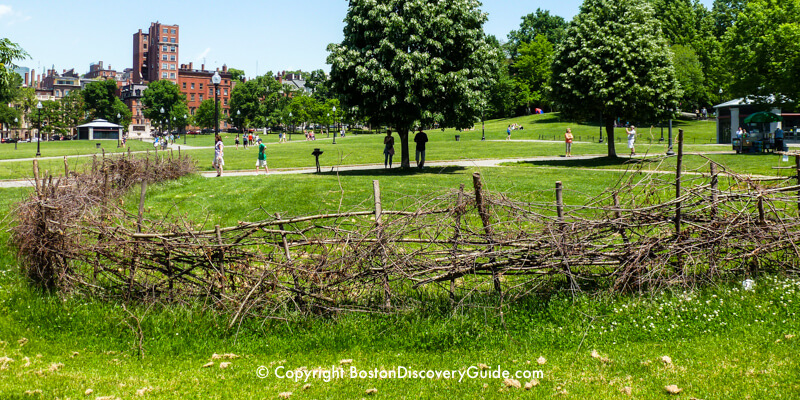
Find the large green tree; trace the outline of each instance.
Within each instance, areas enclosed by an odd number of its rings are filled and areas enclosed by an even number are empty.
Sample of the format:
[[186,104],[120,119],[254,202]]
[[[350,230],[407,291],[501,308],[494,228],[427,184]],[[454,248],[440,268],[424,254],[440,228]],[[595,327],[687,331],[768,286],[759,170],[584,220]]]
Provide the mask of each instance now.
[[410,165],[408,144],[409,132],[415,125],[438,125],[460,128],[472,127],[485,104],[484,91],[494,77],[496,55],[487,43],[483,28],[487,15],[478,9],[480,3],[475,0],[351,0],[345,20],[343,43],[329,45],[328,62],[331,66],[330,81],[332,90],[337,93],[344,106],[361,117],[368,117],[372,123],[396,127],[401,141],[401,166],[407,169]]
[[[142,100],[143,109],[142,113],[146,118],[150,120],[152,125],[159,126],[162,130],[168,127],[172,128],[174,125],[172,121],[182,120],[184,115],[190,113],[186,104],[186,96],[180,90],[176,84],[168,80],[159,80],[150,83],[143,93]],[[163,108],[164,113],[160,113]]]
[[[86,111],[88,111],[91,119],[104,119],[108,121],[115,122],[120,121],[120,125],[127,127],[130,123],[132,117],[132,113],[128,108],[116,95],[117,85],[114,80],[101,80],[87,84],[81,92],[83,97]],[[121,118],[120,120],[115,116],[119,114]]]
[[18,75],[13,71],[16,67],[15,61],[26,59],[29,55],[17,44],[12,42],[7,38],[0,38],[0,103],[9,103],[14,97],[13,92],[15,85],[12,80],[14,75]]
[[724,48],[726,52],[726,61],[736,73],[732,75],[733,83],[731,87],[735,95],[755,95],[765,98],[774,94],[776,103],[796,102],[800,97],[800,35],[800,24],[796,21],[800,11],[800,0],[748,0],[745,11],[739,14],[737,21],[726,33],[724,39]]
[[614,120],[619,117],[625,120],[646,122],[653,121],[665,116],[665,111],[677,107],[680,92],[671,61],[669,48],[650,5],[642,0],[585,0],[578,15],[572,21],[563,41],[556,51],[551,80],[552,96],[565,115],[596,121],[600,115],[607,132],[609,156],[616,156],[614,144]]
[[706,91],[704,86],[705,78],[703,72],[703,67],[694,51],[691,47],[680,45],[674,45],[671,47],[672,53],[672,59],[675,70],[676,77],[682,89],[681,106],[687,109],[694,109],[700,107],[706,95]]
[[257,126],[261,127],[268,126],[275,122],[272,117],[281,104],[281,95],[279,92],[282,88],[279,82],[273,78],[272,71],[268,73],[250,80],[242,84],[237,84],[231,92],[231,118],[235,121],[237,126],[245,127],[252,126]]
[[[208,99],[201,102],[200,106],[196,109],[195,114],[193,117],[195,123],[202,128],[214,128],[215,122],[215,105],[213,100]],[[219,102],[217,102],[217,106],[219,106]]]
[[537,8],[535,12],[522,17],[522,21],[518,30],[512,30],[508,35],[507,47],[510,55],[513,59],[517,57],[520,46],[525,43],[530,43],[536,40],[536,36],[543,35],[548,42],[556,45],[560,43],[564,36],[565,31],[567,27],[567,23],[562,17],[550,14],[549,10],[544,10]]
[[548,41],[544,35],[537,35],[535,39],[531,42],[522,44],[519,48],[519,54],[514,64],[514,69],[516,73],[514,77],[520,104],[524,105],[527,114],[530,114],[530,108],[532,104],[542,105],[545,98],[546,88],[551,73],[551,69],[554,53],[553,45]]
[[712,12],[715,28],[714,32],[717,38],[722,38],[728,29],[735,25],[739,15],[743,11],[748,0],[714,0],[712,7]]

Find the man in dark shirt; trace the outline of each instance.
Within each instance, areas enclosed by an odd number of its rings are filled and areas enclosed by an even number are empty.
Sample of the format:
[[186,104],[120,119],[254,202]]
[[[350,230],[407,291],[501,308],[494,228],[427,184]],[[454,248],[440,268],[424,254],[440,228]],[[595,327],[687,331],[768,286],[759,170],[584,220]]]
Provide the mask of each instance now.
[[428,138],[425,132],[420,127],[417,134],[415,135],[414,140],[416,144],[416,158],[419,170],[424,168],[426,145]]

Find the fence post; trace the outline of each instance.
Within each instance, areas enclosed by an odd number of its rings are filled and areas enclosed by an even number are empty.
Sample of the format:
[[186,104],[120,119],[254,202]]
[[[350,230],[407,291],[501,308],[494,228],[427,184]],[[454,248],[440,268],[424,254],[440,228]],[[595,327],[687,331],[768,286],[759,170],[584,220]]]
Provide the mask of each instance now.
[[147,179],[142,179],[142,191],[139,195],[139,218],[136,224],[136,233],[142,233],[142,219],[144,216],[144,198],[147,193]]
[[68,163],[67,156],[64,156],[63,158],[64,162],[65,174],[64,176],[68,178],[69,176],[69,167]]
[[[281,238],[285,256],[287,260],[287,265],[290,269],[291,274],[295,288],[297,291],[295,298],[296,305],[297,304],[299,308],[303,303],[302,298],[300,294],[300,283],[293,265],[293,261],[290,250],[285,229],[283,224],[279,224],[278,227],[281,232]],[[280,221],[282,219],[280,213],[275,214],[276,219]]]
[[556,194],[556,200],[557,214],[559,222],[564,222],[563,203],[563,187],[561,181],[557,181],[555,184]]
[[711,187],[711,202],[712,200],[711,209],[711,215],[712,219],[715,219],[717,215],[718,189],[718,176],[716,166],[716,164],[712,162],[710,165],[711,181],[710,183]]
[[[683,155],[683,147],[684,133],[682,129],[679,129],[678,134],[678,147],[676,173],[676,199],[681,198],[681,179]],[[675,227],[676,240],[680,242],[681,234],[682,202],[678,200],[676,204]],[[677,258],[677,267],[680,272],[683,273],[683,258],[681,253],[678,253]]]
[[[488,252],[493,252],[494,249],[492,236],[493,236],[490,217],[485,205],[482,192],[482,185],[480,173],[476,172],[473,175],[473,182],[475,193],[477,207],[483,226],[486,239],[490,244],[488,248]],[[499,278],[495,267],[491,268],[493,278],[494,288],[500,294],[502,294]],[[490,258],[490,262],[494,262],[494,257]]]
[[[795,156],[795,168],[797,183],[800,187],[800,154]],[[797,193],[798,199],[798,204],[797,202],[798,208],[799,213],[800,211],[800,190],[798,190],[798,195]]]
[[381,279],[384,291],[384,307],[388,309],[391,308],[391,292],[389,284],[389,280],[387,266],[387,253],[385,247],[386,243],[384,238],[381,219],[382,213],[382,205],[379,180],[373,180],[373,190],[375,207],[374,212],[376,228],[377,243],[380,247],[381,263]]
[[[461,215],[463,211],[464,193],[464,184],[461,184],[459,190],[456,205],[454,209],[454,217],[455,223],[454,227],[453,248],[452,252],[453,256],[453,270],[457,269],[458,263],[456,258],[458,246],[461,235]],[[451,306],[455,306],[455,278],[450,278],[450,292]]]
[[42,193],[42,189],[40,185],[39,176],[39,170],[38,159],[34,159],[33,162],[33,172],[34,176],[35,188],[37,195],[38,198],[41,199]]

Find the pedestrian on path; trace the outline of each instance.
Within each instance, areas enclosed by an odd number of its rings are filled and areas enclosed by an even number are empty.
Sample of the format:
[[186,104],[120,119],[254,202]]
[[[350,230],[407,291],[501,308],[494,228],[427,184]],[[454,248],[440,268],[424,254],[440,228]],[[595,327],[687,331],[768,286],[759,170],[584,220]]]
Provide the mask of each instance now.
[[427,134],[422,130],[422,127],[419,127],[418,133],[415,135],[414,140],[416,144],[416,159],[418,166],[420,170],[424,168],[425,156],[426,148],[426,144],[428,140]]
[[566,148],[566,152],[565,156],[567,157],[571,157],[571,149],[573,141],[573,135],[570,128],[566,128],[565,137]]
[[237,134],[235,140],[236,149],[238,150],[238,149],[240,142],[239,134]]
[[215,144],[214,149],[215,149],[213,166],[217,172],[217,177],[221,176],[223,171],[224,163],[224,145],[221,138],[218,133],[215,137]]
[[265,173],[269,173],[269,170],[267,164],[265,150],[266,146],[263,144],[261,138],[257,139],[258,147],[258,155],[256,163],[256,174],[258,173],[259,167],[264,167]]
[[510,140],[511,136],[511,126],[510,124],[507,128],[507,135],[506,140]]
[[630,155],[631,157],[635,156],[635,141],[636,133],[635,126],[632,125],[628,128],[626,128],[628,146],[631,151]]
[[392,162],[392,158],[395,152],[394,149],[394,145],[395,141],[392,135],[391,130],[387,130],[387,134],[384,139],[384,143],[385,145],[384,150],[385,160],[384,164],[385,168],[391,168]]

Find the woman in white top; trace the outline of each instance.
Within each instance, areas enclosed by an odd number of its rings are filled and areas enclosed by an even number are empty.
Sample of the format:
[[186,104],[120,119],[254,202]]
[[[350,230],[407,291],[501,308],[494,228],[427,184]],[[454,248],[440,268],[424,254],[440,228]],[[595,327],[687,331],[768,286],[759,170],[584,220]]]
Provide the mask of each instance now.
[[220,136],[217,134],[215,137],[215,149],[213,166],[217,171],[217,177],[221,176],[223,170],[224,162],[224,145]]
[[628,128],[626,128],[628,146],[631,151],[630,156],[635,156],[635,139],[636,133],[635,126],[632,125]]

